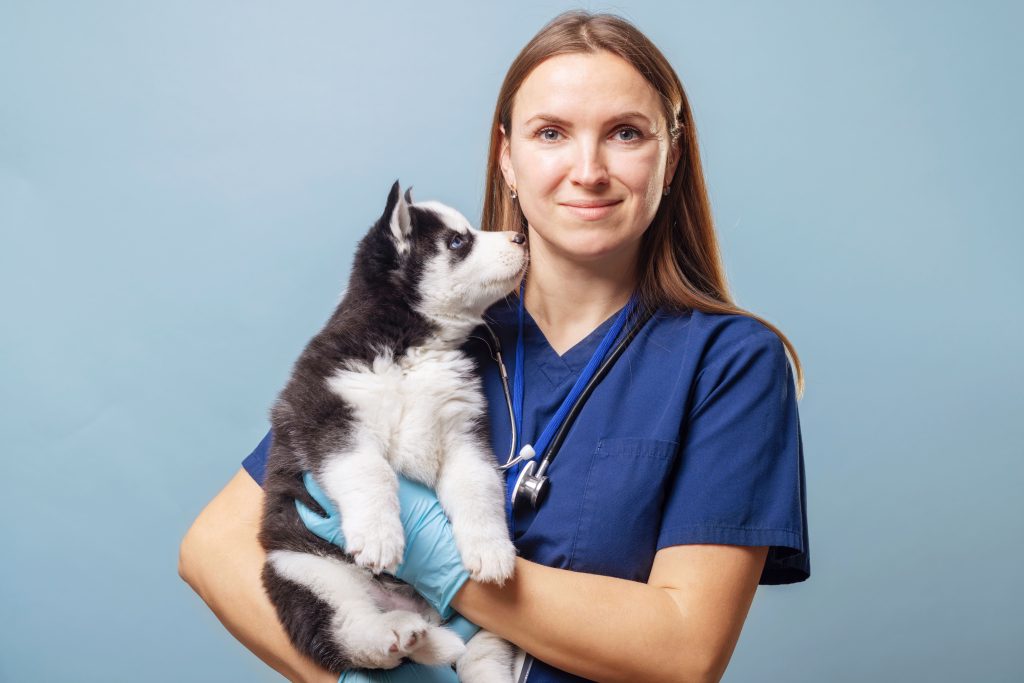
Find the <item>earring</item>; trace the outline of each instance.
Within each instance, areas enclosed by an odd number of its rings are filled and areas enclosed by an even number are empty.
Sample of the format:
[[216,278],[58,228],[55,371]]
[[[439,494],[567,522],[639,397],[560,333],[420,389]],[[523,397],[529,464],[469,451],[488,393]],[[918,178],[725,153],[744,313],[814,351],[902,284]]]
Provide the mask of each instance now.
[[670,192],[670,186],[666,186],[663,191],[663,196],[667,196]]
[[511,191],[511,197],[513,200],[517,199],[517,193],[515,189],[513,188]]

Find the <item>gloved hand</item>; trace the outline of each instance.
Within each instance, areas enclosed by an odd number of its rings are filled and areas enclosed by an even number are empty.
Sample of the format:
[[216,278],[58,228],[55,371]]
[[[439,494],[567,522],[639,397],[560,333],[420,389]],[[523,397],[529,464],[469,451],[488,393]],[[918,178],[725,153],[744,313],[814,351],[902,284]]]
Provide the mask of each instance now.
[[454,669],[449,666],[435,666],[431,667],[410,661],[388,670],[372,670],[360,669],[343,672],[337,683],[458,683],[458,677]]
[[[391,670],[368,670],[362,669],[343,672],[339,679],[339,683],[459,683],[456,673],[450,666],[428,666],[409,661]],[[444,625],[454,631],[466,642],[479,630],[477,626],[457,613]]]
[[[405,532],[405,548],[402,562],[394,572],[394,576],[413,586],[439,613],[443,619],[448,619],[454,612],[450,605],[451,600],[469,577],[456,546],[450,522],[443,510],[433,490],[422,484],[400,475],[398,491],[401,521]],[[323,518],[296,499],[296,507],[305,526],[316,535],[345,550],[345,541],[341,528],[340,514],[309,472],[304,472],[303,479],[306,488],[314,500],[329,514]]]

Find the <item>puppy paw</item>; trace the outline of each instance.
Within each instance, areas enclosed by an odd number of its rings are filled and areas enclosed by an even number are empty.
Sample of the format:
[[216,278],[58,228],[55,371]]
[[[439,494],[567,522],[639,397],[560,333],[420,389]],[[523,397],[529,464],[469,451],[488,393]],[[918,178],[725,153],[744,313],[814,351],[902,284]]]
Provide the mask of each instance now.
[[403,658],[409,656],[425,644],[428,629],[435,628],[419,614],[402,610],[396,610],[375,616],[372,620],[357,625],[353,624],[351,633],[345,634],[344,642],[349,657],[357,668],[388,669],[398,666]]
[[404,532],[398,517],[390,520],[384,516],[366,524],[352,524],[353,529],[343,528],[346,549],[357,565],[370,569],[375,575],[385,571],[392,573],[402,561],[405,548]]
[[409,654],[410,659],[418,663],[428,666],[434,666],[454,663],[464,655],[467,649],[466,645],[456,633],[445,627],[432,625],[427,631],[418,648]]
[[464,565],[472,578],[477,581],[502,585],[513,575],[516,552],[514,544],[503,534],[482,538],[478,537],[464,542],[460,548],[460,553]]
[[388,647],[388,653],[397,654],[402,657],[410,655],[423,645],[428,632],[433,627],[419,614],[402,610],[397,610],[384,614],[384,621],[390,627],[393,637]]
[[513,672],[515,657],[514,647],[494,634],[482,629],[473,637],[472,646],[468,646],[466,652],[456,663],[457,680],[469,683],[514,683]]

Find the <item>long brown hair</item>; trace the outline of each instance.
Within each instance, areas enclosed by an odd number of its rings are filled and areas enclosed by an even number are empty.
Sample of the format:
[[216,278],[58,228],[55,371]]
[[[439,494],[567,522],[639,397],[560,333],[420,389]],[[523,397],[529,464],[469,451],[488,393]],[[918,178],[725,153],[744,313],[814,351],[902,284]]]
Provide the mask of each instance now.
[[636,26],[616,15],[573,10],[560,14],[543,27],[519,53],[508,70],[497,99],[492,126],[481,227],[486,230],[526,231],[527,221],[520,208],[507,191],[499,162],[501,147],[500,126],[510,133],[513,100],[524,80],[535,67],[552,56],[575,53],[611,52],[632,64],[659,94],[672,143],[680,146],[680,159],[671,181],[669,196],[663,197],[650,227],[644,232],[639,253],[639,296],[642,306],[652,309],[659,307],[675,311],[698,310],[709,313],[740,314],[755,318],[773,331],[783,343],[796,369],[797,398],[802,396],[804,388],[803,368],[793,345],[781,331],[766,320],[735,305],[725,275],[700,160],[697,135],[687,97],[677,74],[657,47]]

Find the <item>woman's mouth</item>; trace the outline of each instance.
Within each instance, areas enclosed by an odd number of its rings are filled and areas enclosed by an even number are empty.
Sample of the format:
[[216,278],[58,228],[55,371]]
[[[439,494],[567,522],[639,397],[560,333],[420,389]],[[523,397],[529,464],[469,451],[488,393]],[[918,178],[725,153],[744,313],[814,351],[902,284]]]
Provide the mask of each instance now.
[[621,204],[621,200],[603,200],[599,201],[586,201],[563,203],[562,205],[571,213],[580,219],[589,221],[601,219],[611,214],[617,206]]

